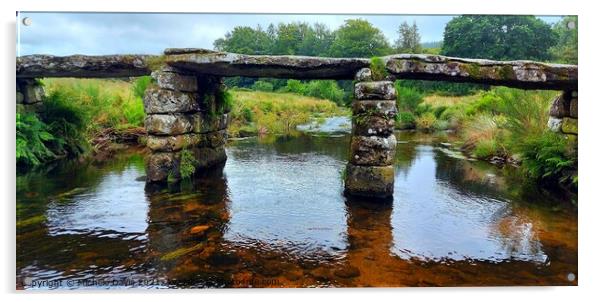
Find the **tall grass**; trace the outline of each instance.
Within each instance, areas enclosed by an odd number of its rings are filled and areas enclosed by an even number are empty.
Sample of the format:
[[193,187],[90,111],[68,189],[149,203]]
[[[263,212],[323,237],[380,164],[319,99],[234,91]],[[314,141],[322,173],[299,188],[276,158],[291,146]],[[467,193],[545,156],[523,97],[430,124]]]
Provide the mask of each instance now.
[[277,134],[286,134],[290,133],[295,129],[297,125],[308,122],[312,116],[323,116],[346,115],[350,113],[345,109],[338,107],[335,103],[328,100],[312,97],[302,96],[292,93],[275,93],[232,89],[230,91],[233,97],[233,102],[231,114],[232,118],[228,133],[232,136],[239,136],[245,133],[252,134],[272,133]]

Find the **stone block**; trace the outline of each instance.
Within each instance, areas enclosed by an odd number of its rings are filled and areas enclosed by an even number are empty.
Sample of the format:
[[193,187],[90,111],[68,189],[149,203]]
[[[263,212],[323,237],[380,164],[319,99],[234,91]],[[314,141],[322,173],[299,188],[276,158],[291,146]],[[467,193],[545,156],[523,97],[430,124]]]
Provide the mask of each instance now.
[[189,115],[183,114],[152,114],[146,116],[144,123],[146,129],[149,134],[162,135],[176,135],[188,133],[192,132],[193,128],[192,119]]
[[392,164],[394,160],[397,141],[395,135],[391,135],[385,138],[374,136],[355,136],[351,138],[350,158],[350,162],[356,165],[365,166],[387,166]]
[[23,103],[26,104],[33,104],[38,103],[43,101],[43,99],[45,92],[43,86],[35,85],[23,85],[25,86],[21,86],[21,92],[23,95]]
[[148,135],[146,141],[146,145],[150,150],[156,151],[169,152],[178,151],[187,146],[195,146],[200,144],[202,140],[202,135],[194,134],[182,134],[184,135],[166,136],[162,136]]
[[355,98],[359,100],[367,100],[371,99],[382,100],[395,100],[397,95],[392,81],[375,81],[373,82],[362,82],[356,83],[354,88]]
[[221,130],[226,129],[229,121],[228,118],[229,118],[228,114],[213,115],[206,113],[198,113],[193,115],[192,116],[193,132],[198,133],[207,133]]
[[557,118],[561,118],[565,117],[569,115],[569,110],[568,105],[563,96],[561,95],[562,96],[557,96],[553,101],[551,106],[549,115]]
[[376,135],[386,137],[390,135],[394,132],[395,122],[394,118],[386,118],[378,116],[372,116],[361,115],[357,116],[354,116],[354,120],[353,127],[352,131],[353,135],[370,136]]
[[22,92],[18,91],[16,93],[16,100],[17,104],[22,104],[24,101],[24,96]]
[[227,157],[224,147],[210,148],[212,147],[197,147],[192,149],[193,153],[195,157],[199,163],[199,168],[204,168],[213,166],[226,161]]
[[355,78],[356,81],[361,81],[359,82],[368,81],[372,81],[372,73],[370,68],[362,68],[356,73]]
[[577,135],[578,133],[578,121],[577,119],[569,118],[563,118],[562,120],[562,124],[561,131],[566,134],[572,134]]
[[196,76],[186,75],[171,72],[159,71],[154,71],[151,75],[156,81],[158,86],[161,88],[170,90],[188,92],[196,92],[198,89],[197,80]]
[[394,169],[392,165],[386,166],[358,166],[350,163],[346,166],[345,179],[345,192],[350,195],[381,198],[387,198],[393,196],[394,178]]
[[554,132],[557,132],[561,131],[562,124],[562,120],[563,119],[552,116],[551,115],[548,119],[548,121],[547,125],[550,130]]
[[146,166],[147,182],[166,182],[171,173],[172,178],[179,179],[179,154],[172,152],[154,152],[149,155],[147,159]]
[[198,102],[198,94],[194,93],[189,93],[163,89],[156,87],[148,88],[144,97],[144,109],[147,114],[176,113],[180,113],[195,112],[200,110],[200,106]]
[[570,117],[574,118],[578,118],[578,99],[576,98],[574,98],[570,100],[569,113]]
[[397,111],[396,101],[386,100],[356,100],[352,102],[352,111],[354,115],[360,115],[364,114],[384,117],[389,118],[395,118]]

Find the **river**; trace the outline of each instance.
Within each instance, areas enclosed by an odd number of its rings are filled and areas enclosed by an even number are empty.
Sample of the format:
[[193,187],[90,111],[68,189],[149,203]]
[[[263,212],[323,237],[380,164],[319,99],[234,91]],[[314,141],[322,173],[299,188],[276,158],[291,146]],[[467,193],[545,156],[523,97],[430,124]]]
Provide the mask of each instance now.
[[497,167],[488,163],[466,159],[446,143],[452,140],[447,134],[436,135],[399,131],[395,168],[395,192],[392,202],[379,202],[346,198],[343,194],[342,172],[347,161],[349,136],[345,134],[253,137],[229,142],[227,148],[228,161],[221,167],[206,171],[197,179],[163,187],[146,185],[144,178],[144,149],[132,148],[120,151],[109,161],[68,161],[43,171],[32,172],[17,176],[17,287],[28,289],[68,288],[101,288],[294,287],[533,285],[577,285],[577,210],[563,194],[546,191],[526,182],[514,167]]

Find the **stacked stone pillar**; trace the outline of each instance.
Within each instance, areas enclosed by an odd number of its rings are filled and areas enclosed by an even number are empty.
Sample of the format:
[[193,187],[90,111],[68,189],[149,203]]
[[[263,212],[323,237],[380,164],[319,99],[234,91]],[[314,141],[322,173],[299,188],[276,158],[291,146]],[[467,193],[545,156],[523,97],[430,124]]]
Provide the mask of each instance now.
[[228,109],[224,101],[225,89],[223,78],[190,73],[170,67],[165,66],[151,74],[157,84],[147,89],[144,99],[144,105],[147,116],[145,120],[145,126],[148,135],[146,145],[152,151],[147,161],[147,182],[165,182],[171,179],[180,180],[180,158],[183,150],[190,150],[197,162],[196,168],[201,169],[213,166],[226,160],[225,145],[227,139]]
[[554,100],[550,109],[550,117],[548,122],[548,126],[551,130],[570,135],[578,135],[578,99],[577,90],[571,91],[564,91],[562,95],[559,96]]
[[394,134],[395,117],[397,113],[396,102],[396,92],[392,81],[373,81],[370,69],[365,68],[358,72],[354,89],[355,98],[352,105],[353,116],[352,121],[352,132],[349,161],[346,167],[345,178],[345,191],[346,195],[382,198],[389,198],[393,196],[394,174],[393,162],[395,157],[396,141]]
[[42,85],[38,80],[31,78],[17,78],[16,85],[16,90],[17,112],[33,112],[38,113],[43,110],[43,99],[45,91]]

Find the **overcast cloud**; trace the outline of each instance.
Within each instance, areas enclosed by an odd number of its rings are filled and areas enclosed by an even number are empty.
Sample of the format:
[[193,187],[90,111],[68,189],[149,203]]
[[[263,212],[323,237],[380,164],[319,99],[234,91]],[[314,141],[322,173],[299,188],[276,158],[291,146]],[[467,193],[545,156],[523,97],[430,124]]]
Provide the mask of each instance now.
[[[419,28],[423,42],[439,41],[443,39],[444,26],[454,16],[364,15],[318,15],[208,14],[112,13],[20,13],[19,18],[30,17],[31,25],[25,26],[18,20],[18,40],[17,55],[38,54],[67,55],[74,54],[96,55],[126,53],[149,54],[159,54],[166,48],[174,47],[179,48],[188,47],[213,49],[213,42],[224,35],[236,26],[261,26],[265,28],[271,23],[275,24],[292,22],[323,23],[333,30],[339,27],[346,19],[363,18],[382,30],[391,43],[396,39],[396,29],[404,20],[411,24],[414,20]],[[540,17],[547,22],[557,22],[561,17]]]

